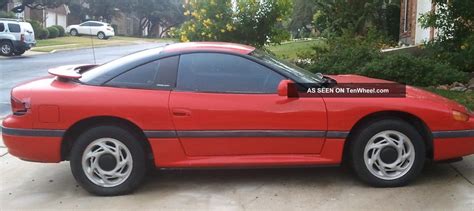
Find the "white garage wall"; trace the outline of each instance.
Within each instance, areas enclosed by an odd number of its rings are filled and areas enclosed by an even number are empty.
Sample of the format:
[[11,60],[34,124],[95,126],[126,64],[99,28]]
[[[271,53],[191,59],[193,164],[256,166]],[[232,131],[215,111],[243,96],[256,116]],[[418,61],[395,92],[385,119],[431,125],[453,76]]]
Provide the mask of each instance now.
[[46,19],[45,21],[46,27],[50,27],[51,26],[56,25],[56,13],[52,12],[44,12],[46,13],[45,17]]
[[63,27],[64,28],[68,27],[67,26],[67,16],[65,15],[58,15],[57,18],[57,25],[59,25]]
[[418,21],[422,14],[424,14],[430,11],[431,11],[432,5],[431,1],[429,0],[417,0],[418,5],[417,3],[416,28],[415,41],[415,45],[419,44],[423,44],[424,41],[428,41],[430,37],[430,28],[423,29],[420,22]]

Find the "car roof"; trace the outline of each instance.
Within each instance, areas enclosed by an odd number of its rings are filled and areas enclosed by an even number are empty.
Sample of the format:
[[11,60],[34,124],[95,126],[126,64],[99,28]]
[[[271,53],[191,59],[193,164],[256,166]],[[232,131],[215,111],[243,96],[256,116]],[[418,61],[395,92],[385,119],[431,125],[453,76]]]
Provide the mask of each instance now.
[[[95,23],[108,24],[108,23],[97,21],[87,21],[83,22],[84,23]],[[82,24],[82,23],[81,23],[81,24]]]
[[162,52],[165,53],[189,52],[196,51],[211,51],[224,52],[242,54],[248,54],[254,51],[256,47],[240,44],[221,42],[187,42],[183,43],[172,44],[165,47]]

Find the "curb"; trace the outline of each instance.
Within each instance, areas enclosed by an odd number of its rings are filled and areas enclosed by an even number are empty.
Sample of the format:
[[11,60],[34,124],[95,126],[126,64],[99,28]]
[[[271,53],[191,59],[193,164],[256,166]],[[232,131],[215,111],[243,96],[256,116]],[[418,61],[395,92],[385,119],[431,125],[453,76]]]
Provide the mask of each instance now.
[[[174,42],[145,42],[141,43],[127,43],[112,45],[102,45],[94,46],[94,49],[100,48],[113,47],[125,46],[134,45],[146,44],[153,43],[161,43],[165,44],[172,43]],[[41,52],[33,51],[37,53],[47,54],[51,54],[59,52],[72,51],[77,50],[88,49],[92,49],[92,45],[87,47],[68,48],[64,49],[56,49],[49,52]]]

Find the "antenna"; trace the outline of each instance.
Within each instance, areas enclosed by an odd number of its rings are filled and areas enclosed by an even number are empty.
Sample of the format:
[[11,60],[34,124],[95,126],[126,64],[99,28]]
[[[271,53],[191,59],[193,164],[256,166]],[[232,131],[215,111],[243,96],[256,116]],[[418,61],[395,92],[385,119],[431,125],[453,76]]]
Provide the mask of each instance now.
[[91,38],[91,42],[92,52],[93,54],[94,64],[96,64],[96,58],[94,44],[93,37],[95,36],[92,36],[92,27],[89,26]]

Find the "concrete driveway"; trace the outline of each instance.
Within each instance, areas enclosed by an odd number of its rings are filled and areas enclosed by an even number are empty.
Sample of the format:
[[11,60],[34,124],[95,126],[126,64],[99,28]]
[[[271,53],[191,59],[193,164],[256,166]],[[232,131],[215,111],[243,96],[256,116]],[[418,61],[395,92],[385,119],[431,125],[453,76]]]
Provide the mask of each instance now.
[[225,170],[164,170],[152,172],[143,186],[134,193],[126,196],[110,197],[99,197],[91,195],[77,185],[70,171],[68,162],[57,164],[34,163],[22,161],[8,154],[3,146],[3,142],[0,142],[0,200],[0,210],[23,209],[112,209],[127,210],[134,209],[197,210],[312,210],[316,209],[333,210],[418,210],[422,209],[447,210],[474,210],[474,156],[469,156],[462,161],[452,164],[439,164],[427,166],[421,176],[410,186],[399,188],[372,188],[361,183],[345,170],[337,167],[316,168],[267,169]]

